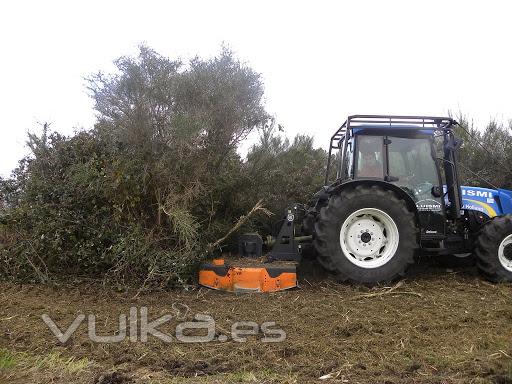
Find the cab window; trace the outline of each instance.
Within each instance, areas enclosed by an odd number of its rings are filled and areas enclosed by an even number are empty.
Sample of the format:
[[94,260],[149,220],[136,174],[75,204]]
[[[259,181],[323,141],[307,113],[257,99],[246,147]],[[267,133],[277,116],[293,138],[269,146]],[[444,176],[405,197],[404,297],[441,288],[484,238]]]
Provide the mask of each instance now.
[[357,158],[356,177],[367,178],[377,178],[382,179],[384,175],[383,158],[382,154],[383,148],[383,136],[358,135],[356,144]]
[[[398,178],[396,184],[411,194],[418,190],[418,186],[427,187],[439,184],[435,161],[432,156],[431,149],[431,141],[427,138],[411,138],[389,137],[388,148],[389,175]],[[429,188],[421,188],[426,190],[430,193]]]

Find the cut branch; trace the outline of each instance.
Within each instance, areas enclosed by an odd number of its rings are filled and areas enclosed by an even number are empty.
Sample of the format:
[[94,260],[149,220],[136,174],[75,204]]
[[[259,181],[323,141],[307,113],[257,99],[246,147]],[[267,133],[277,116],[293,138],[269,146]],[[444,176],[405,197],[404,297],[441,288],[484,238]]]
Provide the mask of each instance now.
[[214,242],[208,245],[206,253],[209,253],[219,246],[235,232],[240,229],[241,226],[247,222],[250,217],[259,212],[260,212],[267,216],[271,216],[274,214],[262,205],[263,200],[259,200],[256,204],[246,215],[242,215],[238,220],[234,226],[222,237]]

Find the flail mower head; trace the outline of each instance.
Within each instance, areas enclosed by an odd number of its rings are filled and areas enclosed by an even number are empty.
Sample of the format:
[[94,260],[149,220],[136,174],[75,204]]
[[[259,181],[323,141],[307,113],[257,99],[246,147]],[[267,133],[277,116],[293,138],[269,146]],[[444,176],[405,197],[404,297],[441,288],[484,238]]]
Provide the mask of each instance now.
[[[200,285],[214,289],[235,292],[274,292],[289,289],[298,286],[297,279],[296,266],[300,259],[302,242],[310,240],[310,236],[303,237],[297,236],[295,223],[302,223],[301,205],[293,205],[287,209],[284,221],[276,238],[269,237],[264,242],[260,235],[254,233],[244,234],[238,240],[238,259],[233,260],[215,259],[211,262],[202,265],[199,274],[199,281]],[[263,255],[263,245],[272,249],[267,255]]]
[[296,270],[294,264],[286,265],[263,264],[251,266],[239,266],[226,264],[223,259],[215,259],[210,263],[203,264],[199,273],[199,283],[203,286],[214,289],[232,292],[273,292],[293,288],[297,286]]

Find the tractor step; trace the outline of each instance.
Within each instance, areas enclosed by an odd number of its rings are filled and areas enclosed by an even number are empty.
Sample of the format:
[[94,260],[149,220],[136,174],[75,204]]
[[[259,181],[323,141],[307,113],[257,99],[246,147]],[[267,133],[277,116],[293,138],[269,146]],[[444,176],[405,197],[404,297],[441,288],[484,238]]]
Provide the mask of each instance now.
[[266,264],[258,263],[259,264],[243,262],[236,266],[236,262],[227,264],[223,259],[215,259],[210,263],[206,263],[202,264],[199,272],[199,284],[206,287],[214,289],[232,292],[274,292],[289,289],[298,286],[297,280],[295,263],[270,263]]

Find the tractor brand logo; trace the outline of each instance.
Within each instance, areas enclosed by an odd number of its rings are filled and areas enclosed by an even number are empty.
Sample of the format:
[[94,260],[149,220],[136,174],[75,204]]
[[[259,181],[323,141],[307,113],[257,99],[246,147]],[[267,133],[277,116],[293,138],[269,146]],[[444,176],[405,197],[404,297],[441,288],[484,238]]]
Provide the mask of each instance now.
[[431,199],[423,199],[425,200],[418,201],[416,204],[418,211],[430,211],[437,212],[441,211],[441,205],[438,201]]
[[464,203],[463,205],[463,209],[470,210],[479,211],[485,213],[485,209],[480,206],[474,204],[468,203]]
[[492,192],[488,191],[477,190],[471,189],[462,189],[462,195],[468,196],[483,197],[487,198],[491,198],[493,197]]
[[493,195],[491,191],[478,190],[470,189],[464,189],[463,187],[462,191],[462,195],[464,196],[471,197],[478,197],[485,198],[487,202],[492,204],[494,202],[494,198]]

